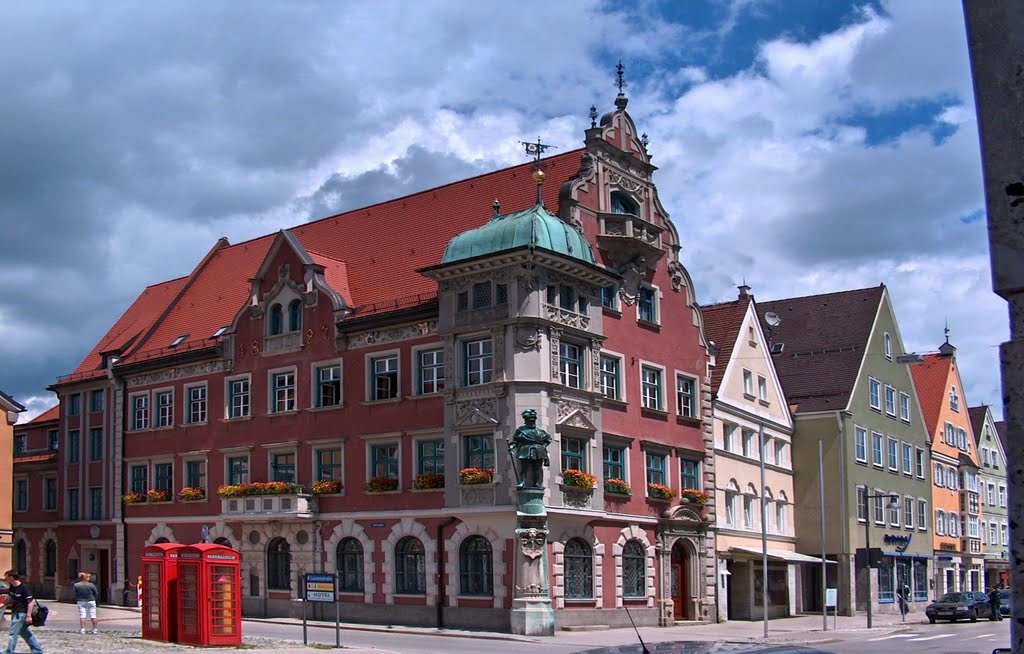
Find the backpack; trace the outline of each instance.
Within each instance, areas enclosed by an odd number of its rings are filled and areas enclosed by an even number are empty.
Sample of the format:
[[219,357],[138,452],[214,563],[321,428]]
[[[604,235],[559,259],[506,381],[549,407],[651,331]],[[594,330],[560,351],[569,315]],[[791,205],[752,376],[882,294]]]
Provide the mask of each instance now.
[[32,615],[32,625],[33,627],[45,625],[50,610],[36,599]]

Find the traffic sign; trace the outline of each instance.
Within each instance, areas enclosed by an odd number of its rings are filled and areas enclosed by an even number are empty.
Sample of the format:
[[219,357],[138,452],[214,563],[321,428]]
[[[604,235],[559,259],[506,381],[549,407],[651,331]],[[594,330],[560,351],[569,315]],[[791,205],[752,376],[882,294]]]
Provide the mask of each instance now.
[[336,579],[335,575],[329,574],[318,574],[310,573],[305,575],[305,597],[306,601],[332,603],[336,601]]

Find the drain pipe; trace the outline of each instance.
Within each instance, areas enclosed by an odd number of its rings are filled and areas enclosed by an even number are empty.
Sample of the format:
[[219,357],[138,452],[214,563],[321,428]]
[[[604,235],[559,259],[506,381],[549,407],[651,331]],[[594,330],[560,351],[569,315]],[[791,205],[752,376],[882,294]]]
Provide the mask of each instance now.
[[443,532],[445,528],[455,523],[458,519],[453,516],[444,521],[439,523],[437,527],[436,544],[436,549],[438,560],[437,571],[438,597],[436,607],[436,628],[440,629],[444,628],[444,606],[446,602],[446,587],[445,583],[446,569],[446,561]]

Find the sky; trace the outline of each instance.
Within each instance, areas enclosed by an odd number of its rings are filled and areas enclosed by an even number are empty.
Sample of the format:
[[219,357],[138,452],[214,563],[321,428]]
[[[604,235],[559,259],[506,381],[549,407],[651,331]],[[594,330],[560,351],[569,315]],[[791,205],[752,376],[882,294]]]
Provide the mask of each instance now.
[[565,1],[277,2],[167,1],[82,3],[11,0],[0,23],[0,78],[6,81],[0,112],[0,280],[0,388],[28,407],[23,422],[56,402],[46,387],[74,368],[145,286],[187,274],[222,235],[234,243],[335,213],[527,161],[518,142],[539,137],[563,151],[581,147],[591,104],[602,113],[613,109],[616,62],[624,63],[630,115],[649,138],[659,196],[682,237],[681,262],[689,269],[701,304],[735,299],[737,285],[746,282],[761,301],[887,284],[907,351],[935,352],[948,324],[970,405],[989,404],[1001,416],[998,345],[1009,337],[1006,304],[992,293],[978,139],[960,0],[842,1],[801,0]]

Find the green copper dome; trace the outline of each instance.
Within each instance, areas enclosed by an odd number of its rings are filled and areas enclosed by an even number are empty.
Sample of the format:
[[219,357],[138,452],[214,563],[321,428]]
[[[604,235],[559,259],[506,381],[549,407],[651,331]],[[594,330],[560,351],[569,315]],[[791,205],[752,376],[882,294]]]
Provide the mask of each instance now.
[[590,244],[578,230],[547,212],[540,203],[530,208],[505,215],[495,214],[486,225],[459,234],[448,243],[441,263],[449,263],[514,249],[525,246],[544,249],[591,264],[596,263]]

